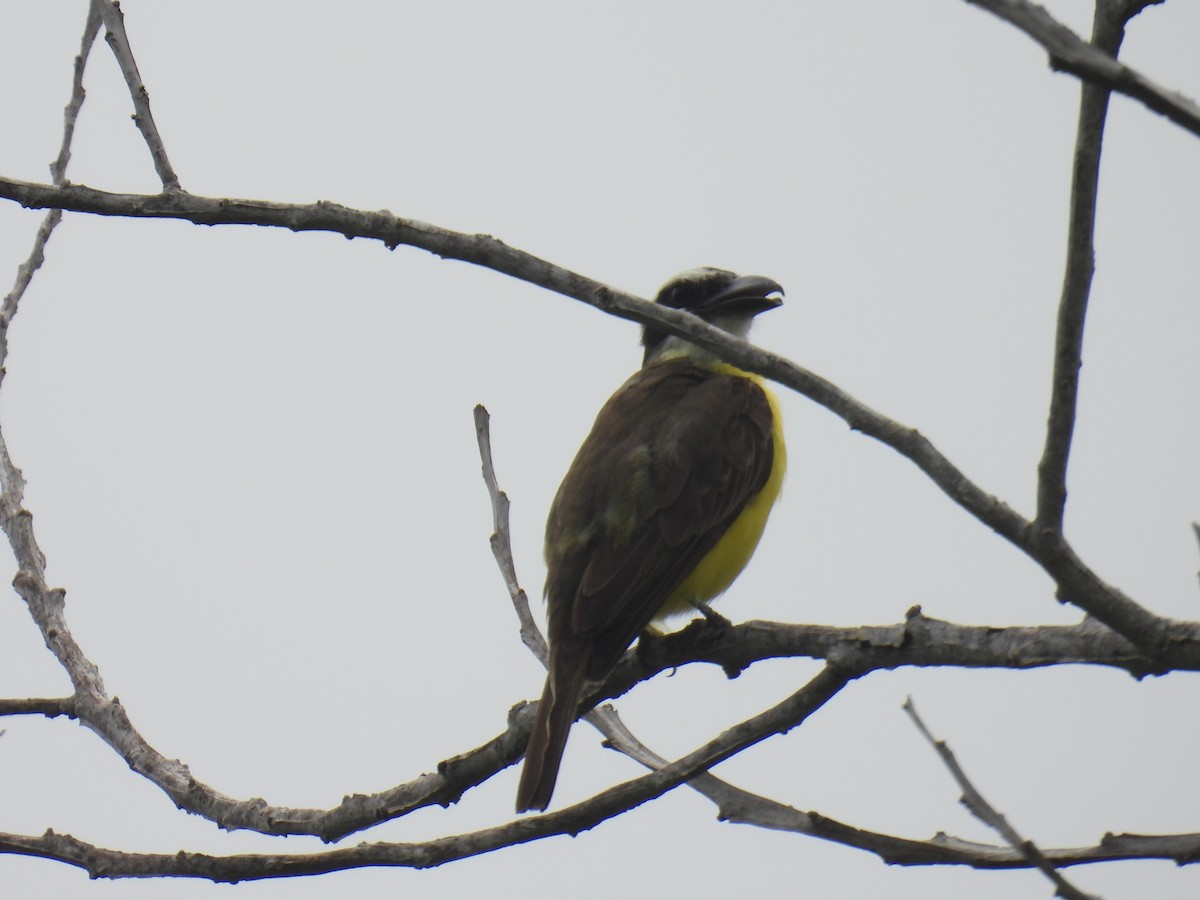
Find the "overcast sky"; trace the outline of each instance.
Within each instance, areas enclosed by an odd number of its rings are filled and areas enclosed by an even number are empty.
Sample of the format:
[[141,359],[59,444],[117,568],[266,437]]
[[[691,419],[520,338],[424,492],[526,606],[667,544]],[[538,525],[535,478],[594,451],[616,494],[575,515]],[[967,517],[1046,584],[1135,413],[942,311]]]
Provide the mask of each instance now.
[[[601,403],[640,362],[636,327],[554,294],[462,263],[329,234],[66,215],[12,329],[0,414],[54,585],[66,588],[71,629],[148,741],[223,794],[319,808],[407,781],[503,731],[510,706],[539,694],[544,674],[524,647],[488,545],[491,519],[476,452],[471,407],[489,406],[499,478],[512,499],[517,572],[533,598],[541,594],[543,519],[559,480]],[[982,487],[1031,515],[1047,402],[1079,87],[1023,34],[960,0],[913,3],[152,3],[124,0],[127,28],[167,148],[185,189],[201,194],[305,203],[323,199],[486,234],[642,297],[678,271],[706,264],[773,277],[788,289],[785,307],[760,319],[753,339],[830,379],[873,408],[918,428]],[[907,695],[1011,822],[1044,846],[1092,845],[1106,832],[1200,831],[1195,675],[1136,681],[1117,671],[1077,667],[1035,671],[900,670],[866,677],[789,736],[773,738],[716,770],[738,786],[857,825],[923,840],[938,831],[995,842],[957,802],[958,789],[900,709]],[[1200,314],[1194,265],[1200,228],[1200,141],[1119,96],[1112,104],[1102,170],[1097,255],[1067,517],[1068,537],[1099,574],[1160,615],[1197,618],[1199,557],[1190,523],[1200,518]],[[780,390],[792,468],[756,560],[719,606],[731,619],[892,625],[915,603],[939,619],[997,625],[1077,622],[1042,572],[953,504],[912,465],[806,399]],[[1000,898],[1053,896],[1038,874],[890,868],[868,854],[813,839],[718,823],[708,801],[682,789],[576,839],[554,838],[428,871],[372,870],[275,883],[97,882],[62,864],[0,855],[0,881],[11,895],[78,898],[410,896],[599,897],[650,889],[659,897]],[[106,847],[145,851],[310,852],[319,841],[227,833],[176,808],[85,729],[67,720],[8,719],[0,745],[0,831],[40,834],[48,827]],[[0,32],[0,174],[47,182],[87,8],[79,1],[15,5]],[[668,758],[786,697],[820,667],[798,659],[758,665],[733,682],[706,665],[653,679],[617,704],[633,731]],[[111,191],[159,191],[118,67],[102,41],[91,60],[69,179]],[[1133,22],[1122,57],[1161,84],[1200,97],[1200,6],[1172,0]],[[0,697],[65,695],[68,685],[15,594],[0,604]],[[428,810],[347,840],[426,840],[510,820],[516,767],[444,809]],[[1111,900],[1197,897],[1200,869],[1153,861],[1072,869],[1074,882]],[[581,724],[567,751],[556,808],[640,773]],[[6,291],[43,214],[0,203],[0,281]],[[1089,2],[1057,0],[1048,9],[1078,32],[1090,31]]]

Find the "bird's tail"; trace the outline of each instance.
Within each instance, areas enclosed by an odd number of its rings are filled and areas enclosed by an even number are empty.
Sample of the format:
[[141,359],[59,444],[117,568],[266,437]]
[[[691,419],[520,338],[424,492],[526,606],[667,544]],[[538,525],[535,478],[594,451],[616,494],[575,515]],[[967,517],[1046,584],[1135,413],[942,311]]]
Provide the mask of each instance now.
[[516,812],[546,809],[552,796],[568,736],[575,719],[587,664],[587,654],[576,654],[577,658],[564,664],[554,665],[547,679],[530,736],[516,798]]

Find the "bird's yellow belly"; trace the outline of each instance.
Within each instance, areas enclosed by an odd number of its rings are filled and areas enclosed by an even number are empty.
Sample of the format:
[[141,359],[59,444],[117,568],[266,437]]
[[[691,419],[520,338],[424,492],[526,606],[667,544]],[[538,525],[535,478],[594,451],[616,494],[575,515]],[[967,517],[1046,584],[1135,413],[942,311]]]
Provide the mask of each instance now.
[[768,478],[761,491],[753,497],[712,549],[663,604],[652,623],[652,628],[677,615],[694,612],[699,604],[706,603],[724,592],[745,568],[756,549],[773,506],[780,494],[787,463],[781,416],[776,397],[758,378],[729,366],[722,366],[729,372],[754,379],[765,392],[770,406],[772,419],[773,462]]

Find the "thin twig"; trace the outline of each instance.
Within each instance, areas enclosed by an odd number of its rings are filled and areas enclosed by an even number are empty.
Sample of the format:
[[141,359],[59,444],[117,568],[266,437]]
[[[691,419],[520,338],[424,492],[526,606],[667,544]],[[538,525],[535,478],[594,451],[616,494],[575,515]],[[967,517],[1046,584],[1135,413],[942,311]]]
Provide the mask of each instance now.
[[141,132],[150,152],[165,193],[181,191],[179,180],[167,156],[166,148],[151,111],[148,92],[143,82],[125,29],[123,13],[118,2],[106,0],[92,0],[93,8],[97,10],[106,28],[105,38],[116,58],[123,74],[135,109],[133,120]]
[[[1119,62],[1102,50],[1088,43],[1070,29],[1053,18],[1042,6],[1022,0],[967,0],[1015,26],[1045,48],[1052,69],[1068,72],[1082,79],[1130,97],[1196,135],[1200,135],[1200,105],[1179,93],[1161,87],[1137,71]],[[1109,0],[1101,0],[1097,8],[1115,9],[1116,14],[1126,19],[1154,2],[1113,3]]]
[[[76,122],[86,96],[83,84],[83,77],[89,55],[99,30],[99,17],[95,5],[90,5],[79,53],[75,56],[71,97],[64,111],[64,128],[58,156],[50,166],[52,181],[57,187],[65,184]],[[14,286],[0,304],[0,381],[4,375],[4,363],[7,357],[7,337],[8,329],[19,308],[19,304],[33,277],[44,261],[44,252],[51,235],[61,219],[62,209],[50,209],[37,231],[29,257],[18,267]]]
[[1068,882],[1065,878],[1047,859],[1033,841],[1024,838],[1008,823],[1007,819],[986,800],[966,775],[946,742],[935,738],[918,714],[910,696],[902,706],[918,730],[935,750],[963,792],[961,801],[972,814],[990,828],[994,830],[1015,850],[1022,854],[1031,866],[1042,871],[1056,887],[1057,896],[1070,900],[1101,900],[1096,897],[1086,894]]
[[[23,509],[25,480],[11,459],[4,436],[0,432],[0,525],[8,537],[19,567],[14,584],[50,602],[61,599],[61,592],[51,592],[44,580],[45,559],[37,545],[32,529],[31,515]],[[37,230],[29,258],[18,269],[14,286],[0,305],[0,383],[6,371],[9,329],[18,311],[20,302],[34,275],[44,261],[44,252],[51,235],[61,218],[61,209],[52,208]],[[97,12],[90,8],[85,23],[80,52],[75,59],[71,98],[64,112],[64,130],[58,158],[50,168],[58,186],[64,183],[76,121],[85,97],[82,81],[87,60],[98,30]],[[82,668],[71,676],[75,684],[88,681],[88,673]]]
[[71,150],[76,122],[86,96],[83,81],[86,64],[100,27],[99,9],[93,2],[89,7],[82,39],[80,53],[75,57],[72,93],[71,98],[64,111],[64,132],[58,156],[50,168],[52,179],[55,184],[65,183],[66,172],[71,156]]
[[73,697],[61,698],[14,698],[6,699],[0,698],[0,716],[23,715],[38,715],[50,718],[55,718],[61,716],[76,717],[75,708],[75,702]]
[[[1062,533],[1067,493],[1067,470],[1076,414],[1085,320],[1094,268],[1094,232],[1102,140],[1110,92],[1092,84],[1082,83],[1069,206],[1066,266],[1057,318],[1051,397],[1043,454],[1038,467],[1036,527]],[[1117,48],[1111,45],[1102,48],[1114,55]],[[1100,17],[1097,9],[1096,29],[1100,29]]]
[[[1094,239],[1101,154],[1110,93],[1109,87],[1085,81],[1082,85],[1070,194],[1066,266],[1057,320],[1052,388],[1044,449],[1038,468],[1038,484],[1036,530],[1061,534],[1067,496],[1067,470],[1076,416],[1085,322],[1094,267]],[[1124,25],[1140,8],[1113,9],[1111,3],[1100,2],[1096,8],[1091,46],[1115,60],[1124,37]]]
[[490,416],[483,404],[474,407],[474,419],[484,481],[488,491],[493,513],[493,531],[490,537],[490,545],[519,621],[521,640],[543,665],[547,664],[547,645],[532,615],[526,593],[520,586],[513,559],[509,515],[509,498],[499,487],[495,472],[490,439]]

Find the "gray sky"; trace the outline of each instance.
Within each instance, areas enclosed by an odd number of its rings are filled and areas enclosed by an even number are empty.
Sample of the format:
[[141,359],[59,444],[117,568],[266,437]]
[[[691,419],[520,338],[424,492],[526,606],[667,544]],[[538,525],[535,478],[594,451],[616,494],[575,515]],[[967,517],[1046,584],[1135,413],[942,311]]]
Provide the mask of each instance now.
[[[54,584],[66,587],[71,628],[148,741],[224,794],[320,807],[408,780],[500,733],[510,706],[541,691],[542,671],[525,649],[489,550],[490,510],[480,478],[470,410],[489,406],[499,478],[512,499],[517,569],[530,595],[540,594],[544,511],[598,407],[640,362],[635,326],[486,270],[339,236],[67,215],[13,327],[1,413]],[[345,4],[250,3],[156,4],[125,0],[127,28],[172,161],[190,192],[293,202],[324,199],[483,233],[644,297],[677,271],[704,264],[775,277],[788,291],[786,306],[761,320],[753,337],[926,435],[978,484],[1030,515],[1045,418],[1078,90],[1025,35],[965,3]],[[1108,830],[1159,833],[1200,829],[1194,675],[1136,682],[1116,671],[1067,668],[1034,672],[902,671],[870,675],[789,736],[773,738],[716,770],[739,786],[867,828],[923,839],[938,831],[993,842],[899,707],[908,694],[991,800],[1042,846],[1092,845]],[[1114,98],[1105,142],[1094,284],[1068,508],[1068,538],[1101,575],[1159,614],[1196,619],[1200,492],[1195,244],[1200,231],[1200,143],[1138,104]],[[1077,622],[1038,569],[951,503],[910,464],[805,399],[780,390],[792,460],[784,494],[755,561],[719,606],[728,617],[851,625],[896,623],[913,603],[939,619],[997,625]],[[68,897],[542,896],[565,884],[585,899],[653,883],[657,896],[1051,897],[1037,874],[890,868],[864,853],[800,837],[720,824],[706,801],[684,789],[577,838],[543,841],[426,872],[368,871],[228,888],[201,882],[96,883],[61,865],[3,855],[0,878],[16,894]],[[87,731],[68,721],[12,720],[0,742],[0,831],[39,834],[48,828],[117,849],[307,852],[320,842],[229,833],[179,811]],[[8,177],[48,181],[87,4],[20,4],[0,34],[1,171]],[[675,756],[787,695],[818,669],[809,661],[773,661],[731,681],[700,665],[643,685],[618,703],[627,724],[660,754]],[[157,182],[111,53],[95,48],[69,178],[105,190],[157,193]],[[1200,97],[1200,7],[1175,0],[1134,20],[1122,57],[1161,84]],[[67,684],[15,595],[0,604],[0,697],[64,695]],[[421,840],[509,820],[515,767],[462,799],[347,840]],[[1073,869],[1074,882],[1109,899],[1196,897],[1200,870],[1159,862]],[[579,725],[568,748],[556,808],[639,773]],[[41,214],[0,203],[0,278],[25,259]],[[1049,2],[1049,11],[1079,31],[1090,30],[1087,2]]]

